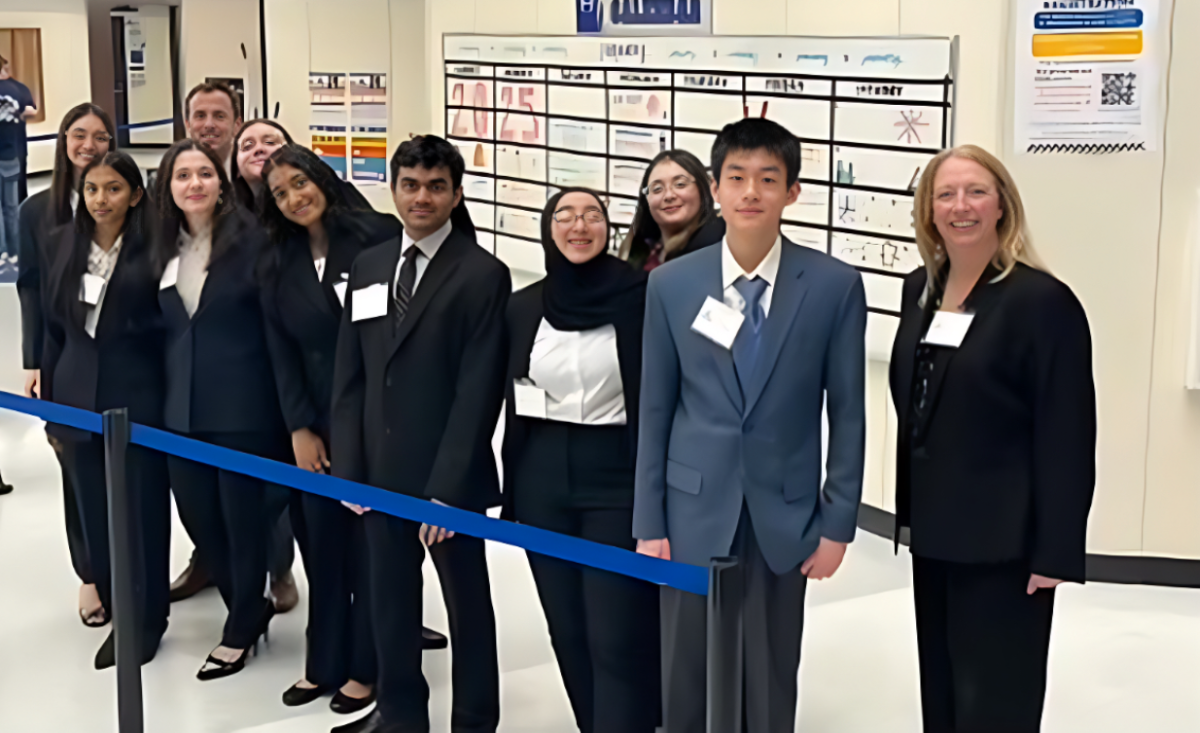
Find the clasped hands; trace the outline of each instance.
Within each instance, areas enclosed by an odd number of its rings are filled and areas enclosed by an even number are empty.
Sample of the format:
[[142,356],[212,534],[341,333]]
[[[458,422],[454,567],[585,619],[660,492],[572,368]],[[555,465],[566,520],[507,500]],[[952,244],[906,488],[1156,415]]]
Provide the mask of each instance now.
[[[454,537],[455,533],[444,528],[422,523],[418,535],[423,545],[429,547]],[[342,504],[360,516],[371,511],[370,507],[365,507],[342,500]],[[441,506],[450,506],[443,502],[432,498],[432,502]]]
[[[822,580],[832,577],[841,566],[848,544],[822,537],[818,548],[801,566],[801,572],[811,580]],[[671,560],[670,544],[669,539],[657,539],[655,540],[639,540],[637,544],[637,553],[665,560]]]

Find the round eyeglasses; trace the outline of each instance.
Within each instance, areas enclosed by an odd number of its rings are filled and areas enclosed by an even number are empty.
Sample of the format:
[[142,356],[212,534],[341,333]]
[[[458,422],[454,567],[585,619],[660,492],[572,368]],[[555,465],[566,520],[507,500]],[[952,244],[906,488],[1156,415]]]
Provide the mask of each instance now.
[[590,210],[580,214],[575,214],[572,210],[566,209],[562,209],[553,213],[552,218],[556,223],[568,225],[573,225],[579,218],[583,218],[586,224],[605,224],[606,220],[602,212],[595,210]]

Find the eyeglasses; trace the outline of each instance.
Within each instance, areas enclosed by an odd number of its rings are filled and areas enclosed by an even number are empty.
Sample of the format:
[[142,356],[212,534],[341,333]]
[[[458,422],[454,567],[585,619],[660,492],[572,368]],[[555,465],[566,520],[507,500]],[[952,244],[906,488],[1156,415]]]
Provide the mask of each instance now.
[[[665,194],[668,185],[661,182],[656,182],[647,188],[642,188],[642,194],[648,197],[659,197]],[[682,191],[695,183],[694,179],[684,176],[678,176],[670,182],[670,188],[677,192]]]
[[585,222],[590,225],[595,224],[606,224],[606,219],[602,212],[593,209],[577,215],[572,210],[566,209],[562,209],[553,213],[552,218],[558,224],[572,225],[577,222],[579,218],[583,218]]

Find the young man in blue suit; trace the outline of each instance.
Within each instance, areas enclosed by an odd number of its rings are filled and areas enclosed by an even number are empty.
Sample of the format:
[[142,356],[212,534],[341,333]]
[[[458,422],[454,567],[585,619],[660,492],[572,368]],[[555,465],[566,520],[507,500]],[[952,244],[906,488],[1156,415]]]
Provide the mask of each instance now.
[[[863,470],[865,431],[864,397],[866,302],[861,276],[848,265],[781,237],[782,211],[799,196],[800,144],[784,127],[765,119],[746,119],[725,127],[712,147],[713,191],[728,227],[723,243],[665,264],[651,273],[647,299],[634,524],[639,553],[706,567],[712,557],[732,555],[739,557],[743,611],[743,717],[746,733],[782,733],[794,730],[806,581],[833,576],[855,534]],[[666,733],[702,733],[705,729],[706,599],[667,588],[663,592]],[[822,407],[828,415],[828,449],[822,486]]]

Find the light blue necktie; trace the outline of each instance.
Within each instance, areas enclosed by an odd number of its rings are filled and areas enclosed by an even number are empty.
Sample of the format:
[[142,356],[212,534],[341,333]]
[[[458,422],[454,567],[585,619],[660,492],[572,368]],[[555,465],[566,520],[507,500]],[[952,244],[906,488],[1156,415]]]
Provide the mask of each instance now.
[[759,302],[769,283],[759,277],[749,280],[742,276],[734,282],[734,287],[745,301],[744,315],[745,319],[734,341],[732,348],[734,364],[744,395],[747,384],[752,376],[757,361],[761,337],[761,330],[765,318]]

